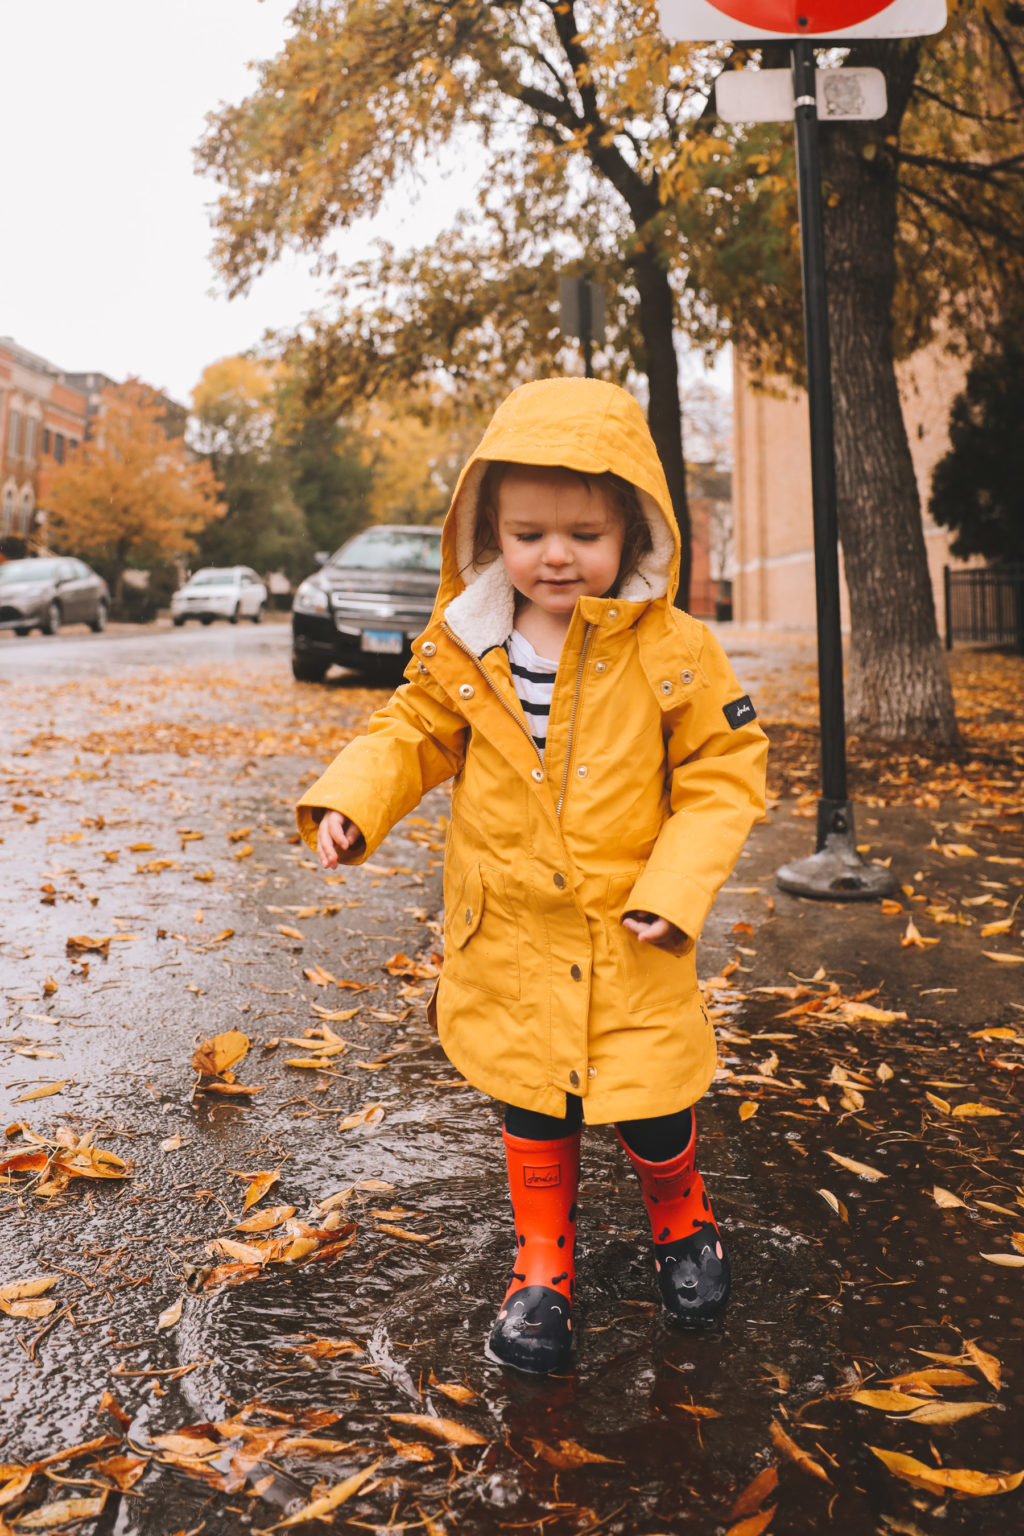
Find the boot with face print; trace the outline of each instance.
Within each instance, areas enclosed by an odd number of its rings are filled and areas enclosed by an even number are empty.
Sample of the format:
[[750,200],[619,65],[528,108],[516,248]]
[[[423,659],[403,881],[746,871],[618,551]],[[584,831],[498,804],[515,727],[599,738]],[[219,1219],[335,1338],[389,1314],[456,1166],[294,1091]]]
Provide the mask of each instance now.
[[654,1240],[655,1269],[662,1300],[671,1319],[683,1327],[702,1327],[716,1320],[727,1303],[730,1286],[730,1267],[695,1157],[695,1116],[688,1143],[679,1154],[665,1162],[648,1162],[639,1157],[617,1132],[639,1181]]
[[524,1371],[542,1374],[560,1369],[567,1361],[573,1344],[572,1313],[575,1285],[574,1250],[579,1168],[579,1132],[555,1141],[532,1141],[503,1132],[517,1245],[510,1284],[489,1338],[487,1352],[491,1358]]

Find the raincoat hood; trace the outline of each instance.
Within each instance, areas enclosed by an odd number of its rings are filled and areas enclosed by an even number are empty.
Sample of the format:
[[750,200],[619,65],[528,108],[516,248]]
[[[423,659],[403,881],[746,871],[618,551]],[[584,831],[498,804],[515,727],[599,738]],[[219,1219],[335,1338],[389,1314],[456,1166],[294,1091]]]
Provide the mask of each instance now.
[[441,580],[434,614],[479,655],[505,641],[513,626],[515,593],[499,556],[478,567],[474,562],[473,551],[483,477],[491,461],[550,467],[559,466],[586,474],[613,473],[635,485],[651,535],[651,549],[615,595],[625,603],[674,598],[678,581],[680,542],[664,472],[641,407],[625,390],[604,381],[574,377],[536,381],[516,388],[498,408],[477,448],[461,473],[443,529]]

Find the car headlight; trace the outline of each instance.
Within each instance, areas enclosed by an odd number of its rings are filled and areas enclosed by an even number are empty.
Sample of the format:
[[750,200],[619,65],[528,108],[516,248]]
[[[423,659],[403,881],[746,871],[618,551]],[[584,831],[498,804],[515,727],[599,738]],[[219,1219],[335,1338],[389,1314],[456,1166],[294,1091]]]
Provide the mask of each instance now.
[[327,592],[320,586],[313,581],[307,580],[300,584],[295,594],[294,607],[299,611],[311,613],[326,613],[329,608],[329,600]]

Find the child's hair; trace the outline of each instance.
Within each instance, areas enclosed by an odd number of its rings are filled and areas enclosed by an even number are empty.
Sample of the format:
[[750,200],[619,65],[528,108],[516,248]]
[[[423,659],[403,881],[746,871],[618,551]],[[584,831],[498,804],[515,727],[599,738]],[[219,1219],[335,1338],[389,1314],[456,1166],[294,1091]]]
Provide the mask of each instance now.
[[[619,571],[613,591],[617,592],[622,583],[635,573],[643,556],[652,550],[651,530],[643,511],[638,490],[631,482],[611,472],[591,474],[554,465],[575,476],[589,491],[603,494],[612,510],[623,519],[625,534]],[[473,564],[478,569],[493,562],[500,553],[497,536],[498,503],[501,484],[510,471],[537,467],[509,461],[493,460],[488,463],[481,482],[473,541]]]

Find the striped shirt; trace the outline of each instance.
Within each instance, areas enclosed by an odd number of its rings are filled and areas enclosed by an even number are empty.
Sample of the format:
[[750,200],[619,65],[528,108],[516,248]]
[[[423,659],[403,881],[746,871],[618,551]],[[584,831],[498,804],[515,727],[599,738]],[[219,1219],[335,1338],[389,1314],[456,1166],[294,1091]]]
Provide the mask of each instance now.
[[509,658],[514,688],[523,710],[535,744],[542,758],[545,750],[550,706],[558,664],[538,655],[528,640],[518,630],[514,629],[505,644]]

